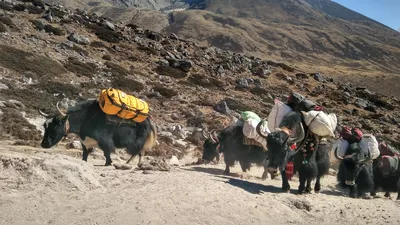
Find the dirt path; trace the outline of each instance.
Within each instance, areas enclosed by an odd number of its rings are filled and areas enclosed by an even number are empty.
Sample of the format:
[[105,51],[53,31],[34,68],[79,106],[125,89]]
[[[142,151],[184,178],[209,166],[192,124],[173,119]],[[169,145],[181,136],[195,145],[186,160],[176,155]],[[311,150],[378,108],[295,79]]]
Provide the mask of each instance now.
[[[93,164],[104,164],[104,159],[89,157],[89,163],[82,162],[79,158],[57,153],[43,152],[33,148],[2,146],[0,150],[0,178],[0,224],[80,224],[84,225],[89,224],[167,224],[176,225],[199,224],[244,224],[320,224],[400,224],[400,203],[395,201],[395,194],[389,199],[382,198],[373,200],[351,199],[335,188],[335,176],[327,176],[322,180],[323,190],[320,194],[299,195],[280,193],[280,180],[258,180],[262,173],[261,168],[253,167],[251,174],[255,176],[247,180],[222,175],[224,165],[191,166],[174,168],[169,172],[152,172],[144,175],[143,171],[127,170],[117,170],[113,167],[93,166]],[[296,179],[291,182],[293,192],[297,189],[298,183]],[[118,161],[118,156],[114,156],[114,161]],[[238,165],[233,171],[239,171]],[[69,155],[77,154],[71,151]]]

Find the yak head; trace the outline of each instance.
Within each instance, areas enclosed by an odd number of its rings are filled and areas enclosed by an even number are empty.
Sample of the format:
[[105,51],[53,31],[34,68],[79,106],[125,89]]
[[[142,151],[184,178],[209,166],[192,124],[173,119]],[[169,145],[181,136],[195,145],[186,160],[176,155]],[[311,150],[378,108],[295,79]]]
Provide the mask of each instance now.
[[46,120],[43,125],[44,127],[44,134],[43,139],[41,143],[41,147],[44,148],[50,148],[58,143],[61,139],[67,135],[69,127],[68,116],[62,112],[58,106],[59,103],[57,103],[57,109],[59,114],[51,115],[45,113],[39,110],[39,112],[42,116],[46,117]]
[[299,122],[296,124],[292,125],[292,130],[286,127],[282,127],[266,135],[262,133],[260,127],[265,121],[261,120],[256,128],[257,133],[262,137],[266,139],[267,143],[268,155],[268,171],[271,175],[271,178],[274,179],[278,175],[279,169],[285,166],[284,164],[288,158],[288,154],[292,154],[289,145],[300,141],[304,139],[305,135],[303,126],[301,122]]
[[349,145],[349,147],[346,152],[346,156],[342,157],[337,154],[337,149],[335,149],[335,154],[336,158],[342,161],[343,168],[344,172],[344,176],[345,184],[352,186],[355,185],[355,181],[358,176],[358,175],[363,168],[366,162],[367,163],[370,159],[371,161],[371,154],[370,149],[368,149],[368,153],[366,155],[365,153],[358,144],[359,143],[354,143]]
[[203,145],[203,151],[202,160],[208,162],[212,161],[215,157],[219,162],[219,150],[220,144],[217,133],[215,130],[210,131],[212,132],[206,132],[204,129],[202,132],[203,137],[206,138],[206,139]]

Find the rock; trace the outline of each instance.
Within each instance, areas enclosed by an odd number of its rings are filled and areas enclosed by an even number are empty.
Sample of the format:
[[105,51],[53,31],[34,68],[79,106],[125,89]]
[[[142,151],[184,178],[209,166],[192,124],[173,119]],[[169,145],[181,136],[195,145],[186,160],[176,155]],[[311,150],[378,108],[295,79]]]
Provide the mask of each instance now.
[[67,150],[68,149],[82,149],[82,146],[80,141],[73,141],[71,142],[66,145]]
[[115,25],[112,23],[106,20],[106,21],[103,22],[103,25],[112,30],[115,30]]
[[0,101],[0,108],[5,108],[6,106],[5,101]]
[[298,209],[305,209],[307,211],[311,211],[311,205],[309,201],[304,199],[290,199],[292,205]]
[[180,140],[176,140],[174,144],[174,146],[180,149],[185,149],[189,147],[189,144],[187,142]]
[[354,103],[356,106],[363,109],[367,107],[368,105],[368,101],[363,99],[357,98]]
[[248,79],[244,78],[240,78],[236,80],[236,88],[241,89],[245,89],[249,87],[249,84]]
[[78,44],[85,45],[86,45],[90,44],[90,40],[86,37],[79,35],[75,33],[71,33],[67,38],[69,40]]
[[5,106],[11,108],[15,108],[19,109],[23,108],[22,109],[26,108],[24,104],[21,102],[17,100],[9,99],[11,100],[9,100],[5,102],[4,103]]
[[214,110],[220,113],[225,114],[229,114],[231,110],[229,108],[226,102],[227,101],[221,101],[213,107]]
[[62,47],[73,48],[74,47],[74,43],[71,41],[66,41],[62,43],[61,44]]
[[173,134],[171,132],[167,132],[163,131],[164,132],[159,132],[158,136],[159,136],[158,138],[162,141],[168,144],[173,144],[175,143],[175,139],[173,138]]
[[171,168],[165,160],[166,159],[155,159],[148,162],[142,162],[138,164],[139,171],[140,170],[144,170],[161,171],[170,171]]
[[177,157],[176,156],[172,156],[169,160],[168,158],[168,164],[171,166],[179,166],[180,164],[180,163]]
[[179,38],[178,37],[175,33],[171,33],[169,37],[174,40],[178,40]]
[[317,81],[320,82],[324,82],[325,80],[322,75],[318,74],[320,73],[314,73],[316,74],[312,74],[313,78]]
[[124,170],[128,170],[132,169],[132,165],[128,164],[125,164],[115,163],[112,165],[116,168],[114,169]]
[[188,72],[189,72],[192,67],[192,62],[190,60],[186,60],[172,59],[170,58],[166,60],[168,60],[169,64],[171,67],[179,69],[187,73]]
[[153,32],[152,32],[148,34],[147,37],[148,38],[152,40],[157,41],[159,42],[163,40],[163,38],[160,34]]
[[180,139],[185,139],[187,136],[187,132],[185,131],[181,125],[177,125],[176,127],[175,125],[172,131],[172,134],[176,137]]
[[0,115],[1,117],[4,113],[3,114],[2,110],[0,110]]
[[0,90],[8,90],[9,88],[6,84],[0,83]]
[[172,113],[171,116],[172,119],[175,120],[179,120],[181,118],[179,114],[177,113]]
[[298,73],[295,75],[297,79],[308,79],[309,77],[304,73]]
[[158,62],[160,65],[169,66],[169,62],[166,60],[162,58],[161,59],[160,58]]
[[39,30],[43,30],[46,24],[43,20],[34,20],[32,21],[31,21],[35,27]]

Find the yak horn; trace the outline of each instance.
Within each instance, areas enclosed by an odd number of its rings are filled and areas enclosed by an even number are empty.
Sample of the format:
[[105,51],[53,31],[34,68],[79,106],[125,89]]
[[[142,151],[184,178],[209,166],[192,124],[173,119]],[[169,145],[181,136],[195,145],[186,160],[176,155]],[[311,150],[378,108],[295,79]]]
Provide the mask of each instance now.
[[209,139],[210,137],[208,133],[203,129],[202,132],[202,134],[205,139]]
[[257,124],[256,128],[256,132],[262,137],[266,139],[268,139],[266,138],[268,137],[263,134],[262,133],[260,127],[261,129],[261,125],[266,121],[262,120]]
[[51,116],[50,115],[43,112],[39,109],[38,110],[39,114],[47,118]]
[[61,111],[59,107],[59,100],[56,105],[58,111],[62,116],[66,116],[66,114]]
[[217,136],[218,136],[216,131],[214,128],[212,131],[211,129],[210,136],[211,140],[215,143],[218,143],[219,141]]
[[335,157],[340,160],[343,160],[343,157],[339,156],[337,153],[338,148],[336,148],[334,154],[335,152]]

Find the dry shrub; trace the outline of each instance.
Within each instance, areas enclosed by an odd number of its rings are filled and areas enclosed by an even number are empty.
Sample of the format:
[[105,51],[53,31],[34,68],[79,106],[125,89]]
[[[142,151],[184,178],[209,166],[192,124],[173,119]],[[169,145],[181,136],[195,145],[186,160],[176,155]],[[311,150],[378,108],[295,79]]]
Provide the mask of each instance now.
[[153,87],[154,91],[158,92],[163,96],[169,98],[170,98],[174,96],[178,95],[178,92],[175,90],[170,88],[164,87],[164,86],[160,84],[157,84]]
[[85,56],[89,56],[89,52],[86,50],[82,48],[75,44],[74,44],[72,48],[72,49],[78,53],[83,55]]
[[0,15],[0,23],[2,23],[10,27],[14,27],[15,25],[10,17],[4,15]]
[[131,72],[126,69],[122,67],[117,64],[110,62],[106,62],[105,64],[108,68],[108,72],[110,72],[114,75],[123,76],[127,75]]
[[41,79],[43,80],[37,84],[31,86],[41,90],[42,90],[50,94],[59,93],[63,93],[70,98],[73,97],[79,97],[79,93],[84,90],[82,90],[70,84],[66,83],[62,83],[54,81]]
[[91,47],[100,48],[105,48],[106,46],[103,42],[99,41],[94,41],[93,42],[92,41],[90,45]]
[[193,74],[193,75],[189,77],[188,81],[194,84],[210,89],[214,88],[218,89],[223,87],[227,85],[222,81],[219,80],[215,78],[209,77],[203,74]]
[[54,94],[44,93],[46,92],[41,92],[32,88],[26,89],[21,89],[11,88],[7,90],[0,90],[0,96],[3,96],[5,100],[6,99],[14,99],[19,101],[23,103],[27,108],[27,110],[34,110],[46,108],[49,109],[53,109],[54,107],[53,103],[57,102],[57,98],[52,95]]
[[178,69],[163,65],[159,65],[155,70],[158,74],[167,76],[175,78],[184,78],[188,75],[186,73]]
[[109,29],[109,28],[101,26],[97,24],[87,24],[87,27],[92,30],[93,30],[96,36],[100,39],[107,42],[114,43],[119,43],[123,38],[123,36],[121,34]]
[[145,85],[142,83],[135,80],[123,77],[121,78],[115,78],[112,82],[113,87],[118,88],[126,89],[130,91],[135,91],[139,92],[145,89]]
[[60,75],[66,72],[65,68],[57,62],[49,58],[44,56],[34,55],[34,54],[17,49],[10,46],[0,45],[0,65],[9,69],[11,69],[21,73],[29,71],[33,72],[40,76],[47,75],[53,75],[57,74]]
[[109,61],[113,60],[111,59],[113,58],[109,55],[107,54],[103,56],[102,59]]
[[7,108],[3,110],[4,114],[1,116],[0,123],[2,130],[1,134],[3,138],[6,138],[6,134],[10,135],[15,138],[20,139],[27,141],[40,141],[41,139],[41,132],[37,130],[35,126],[29,123],[20,113],[17,109],[13,109]]
[[69,57],[67,62],[64,65],[65,68],[69,71],[74,73],[78,76],[81,76],[92,77],[95,72],[96,72],[97,68],[97,66],[93,63],[86,63],[80,62],[77,58],[71,57]]
[[61,36],[66,34],[65,31],[60,28],[51,26],[51,25],[48,24],[44,26],[44,30],[48,33],[53,33],[55,35]]

